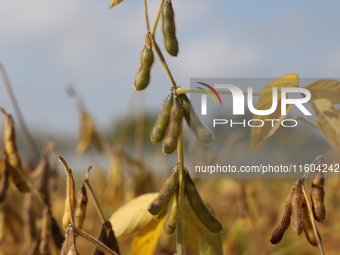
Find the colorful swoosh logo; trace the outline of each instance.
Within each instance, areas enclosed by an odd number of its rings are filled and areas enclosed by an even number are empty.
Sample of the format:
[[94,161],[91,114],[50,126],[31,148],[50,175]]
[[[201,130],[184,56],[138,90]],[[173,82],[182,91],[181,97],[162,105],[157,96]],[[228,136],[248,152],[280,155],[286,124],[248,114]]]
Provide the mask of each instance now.
[[[200,82],[196,82],[207,87],[214,92],[214,93],[218,98],[220,102],[220,103],[222,107],[222,102],[220,97],[216,90],[211,86],[207,84]],[[214,97],[213,96],[209,91],[200,87],[197,87],[197,88],[202,90],[208,94],[210,95],[213,100],[215,104],[216,106],[217,104]]]

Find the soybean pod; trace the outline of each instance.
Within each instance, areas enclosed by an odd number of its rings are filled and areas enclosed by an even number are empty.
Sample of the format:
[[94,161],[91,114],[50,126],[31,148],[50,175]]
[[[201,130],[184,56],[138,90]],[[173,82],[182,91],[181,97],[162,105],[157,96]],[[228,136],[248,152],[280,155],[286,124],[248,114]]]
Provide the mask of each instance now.
[[284,205],[284,207],[283,212],[279,221],[273,230],[271,236],[270,242],[274,245],[280,242],[285,232],[289,226],[290,224],[290,220],[292,213],[292,196],[293,192],[291,192]]
[[148,86],[150,79],[150,74],[152,65],[154,61],[154,55],[152,49],[151,42],[150,44],[149,34],[147,34],[145,40],[145,45],[141,53],[140,63],[140,67],[138,72],[135,78],[134,85],[136,90],[143,90]]
[[[301,215],[303,224],[303,229],[305,233],[307,239],[311,245],[316,246],[317,246],[317,238],[314,232],[313,227],[311,220],[309,216],[308,207],[306,201],[304,197],[302,197],[301,211],[302,211]],[[318,234],[319,236],[319,233]]]
[[323,172],[316,172],[312,180],[311,197],[312,203],[312,207],[315,220],[316,220],[322,223],[324,221],[326,214],[326,210],[324,204],[324,198],[325,194],[324,189],[325,180],[325,176]]
[[165,136],[166,130],[169,124],[170,120],[171,109],[172,109],[174,99],[173,92],[171,91],[164,101],[162,109],[157,118],[157,119],[150,136],[152,143],[158,143],[163,140],[164,136]]
[[168,53],[173,56],[177,56],[178,54],[178,42],[176,36],[176,29],[175,22],[174,11],[171,0],[167,0],[165,4],[164,5],[162,12],[162,30],[164,38],[164,41],[165,47]]
[[212,134],[202,123],[192,107],[189,99],[185,94],[181,94],[180,97],[180,101],[182,105],[183,109],[183,113],[186,121],[188,125],[195,134],[200,141],[205,144],[208,144],[214,141],[213,135]]
[[163,143],[163,153],[168,154],[169,154],[173,153],[176,149],[179,136],[182,131],[182,127],[183,111],[182,107],[179,101],[178,95],[174,95],[174,102],[172,107],[170,120],[169,129],[167,134]]
[[166,180],[158,196],[150,205],[148,209],[148,210],[152,215],[156,215],[159,214],[164,210],[176,191],[179,187],[178,171],[178,167],[176,166],[172,171],[168,178]]
[[178,200],[179,192],[177,191],[173,197],[173,200],[170,209],[168,213],[168,217],[163,226],[163,233],[167,235],[169,235],[173,234],[176,228],[177,219],[178,207]]
[[188,171],[186,169],[185,174],[185,191],[189,202],[196,215],[201,222],[212,232],[214,233],[218,233],[222,230],[222,226],[220,222],[213,216],[204,204],[198,192],[195,184],[192,180],[190,176]]
[[298,183],[294,186],[293,190],[292,205],[292,210],[293,228],[297,235],[299,235],[302,233],[303,229],[303,225],[301,213],[302,213],[301,209],[303,200],[303,196],[301,184],[299,183]]

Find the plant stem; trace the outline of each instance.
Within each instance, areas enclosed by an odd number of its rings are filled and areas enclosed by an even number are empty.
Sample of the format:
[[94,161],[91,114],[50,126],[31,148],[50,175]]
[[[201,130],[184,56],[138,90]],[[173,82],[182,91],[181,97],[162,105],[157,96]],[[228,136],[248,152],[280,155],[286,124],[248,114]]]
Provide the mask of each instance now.
[[161,51],[153,36],[150,34],[149,33],[150,38],[150,42],[151,41],[154,48],[162,63],[169,78],[171,83],[174,88],[177,88],[177,86],[169,68]]
[[[193,89],[181,87],[180,87],[176,89],[176,93],[178,94],[191,93],[207,93],[199,89]],[[216,90],[218,94],[231,95],[232,95],[232,92],[228,90]],[[255,96],[260,96],[261,94],[261,92],[253,92],[252,95]],[[243,92],[244,95],[248,95],[248,92]]]
[[38,162],[40,157],[39,151],[29,130],[24,119],[14,93],[8,77],[4,67],[1,62],[0,64],[0,72],[3,79],[4,84],[9,95],[11,101],[13,105],[14,110],[16,114],[20,125],[31,148],[35,158],[36,162]]
[[184,174],[185,176],[184,167],[183,146],[183,136],[182,131],[181,129],[180,135],[178,139],[178,143],[177,148],[179,164],[179,192],[178,203],[177,224],[177,254],[180,255],[184,255],[184,233],[183,222],[184,200],[184,195],[185,183]]
[[107,221],[106,220],[100,206],[96,197],[93,191],[88,179],[85,179],[83,182],[90,194],[90,197],[91,195],[93,201],[98,214],[101,220],[102,225],[103,224]]
[[150,26],[148,13],[147,0],[144,0],[144,9],[145,17],[147,32],[150,33]]
[[161,0],[161,1],[156,17],[153,27],[152,34],[153,38],[154,36],[155,38],[156,30],[160,16],[163,8],[164,2],[166,0]]

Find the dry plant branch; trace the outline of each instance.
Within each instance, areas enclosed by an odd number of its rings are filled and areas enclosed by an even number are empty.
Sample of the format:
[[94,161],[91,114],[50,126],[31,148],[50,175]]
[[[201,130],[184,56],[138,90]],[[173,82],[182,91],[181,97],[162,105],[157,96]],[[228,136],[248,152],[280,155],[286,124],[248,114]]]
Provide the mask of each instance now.
[[87,171],[86,175],[86,179],[83,182],[89,192],[91,197],[93,201],[97,212],[100,218],[102,224],[103,224],[107,221],[106,220],[100,206],[98,201],[89,182],[89,173],[92,167],[90,166]]

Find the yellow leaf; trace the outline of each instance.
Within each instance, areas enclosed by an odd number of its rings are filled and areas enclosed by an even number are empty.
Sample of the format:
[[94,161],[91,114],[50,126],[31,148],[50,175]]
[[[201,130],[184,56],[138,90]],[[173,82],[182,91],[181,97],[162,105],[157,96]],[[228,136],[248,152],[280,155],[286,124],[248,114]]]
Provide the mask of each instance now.
[[[271,108],[272,104],[272,88],[274,87],[278,88],[278,93],[277,97],[278,101],[276,110],[272,114],[268,115],[254,115],[254,119],[261,119],[265,124],[261,127],[253,127],[251,137],[251,151],[255,151],[258,147],[262,145],[264,141],[274,134],[280,126],[282,120],[286,117],[281,114],[281,87],[297,87],[299,82],[299,77],[295,74],[290,74],[281,77],[271,82],[265,87],[261,93],[257,106],[255,108],[258,110],[267,110]],[[287,115],[290,109],[291,109],[292,105],[288,105],[286,111]],[[267,119],[276,119],[276,121],[264,121]]]
[[109,220],[111,223],[116,237],[122,236],[124,235],[128,235],[132,233],[143,229],[147,227],[154,222],[157,222],[148,211],[147,209],[152,201],[158,196],[158,193],[148,193],[133,199],[126,204],[121,207],[115,212],[111,216]]
[[331,100],[332,104],[340,104],[340,82],[335,80],[332,80],[324,79],[322,80],[318,80],[306,86],[306,90],[307,88],[311,93],[311,100],[314,100],[322,98],[326,98],[330,100]]
[[312,107],[317,117],[317,123],[323,133],[326,137],[329,143],[337,149],[340,150],[340,111],[334,108],[332,101],[329,99],[321,98],[323,99],[319,99],[311,101]]
[[[192,254],[205,255],[207,254],[212,255],[223,255],[222,248],[222,231],[217,234],[210,232],[204,224],[199,220],[186,199],[185,198],[184,208],[185,212],[184,213],[184,242],[188,254]],[[212,211],[211,207],[206,203],[205,204],[210,211]]]
[[112,0],[110,5],[109,8],[111,8],[116,5],[123,1],[124,0]]
[[139,231],[135,238],[133,240],[131,248],[131,255],[150,255],[154,254],[159,238],[162,232],[162,228],[167,217],[163,217],[160,221],[154,221],[145,228]]

